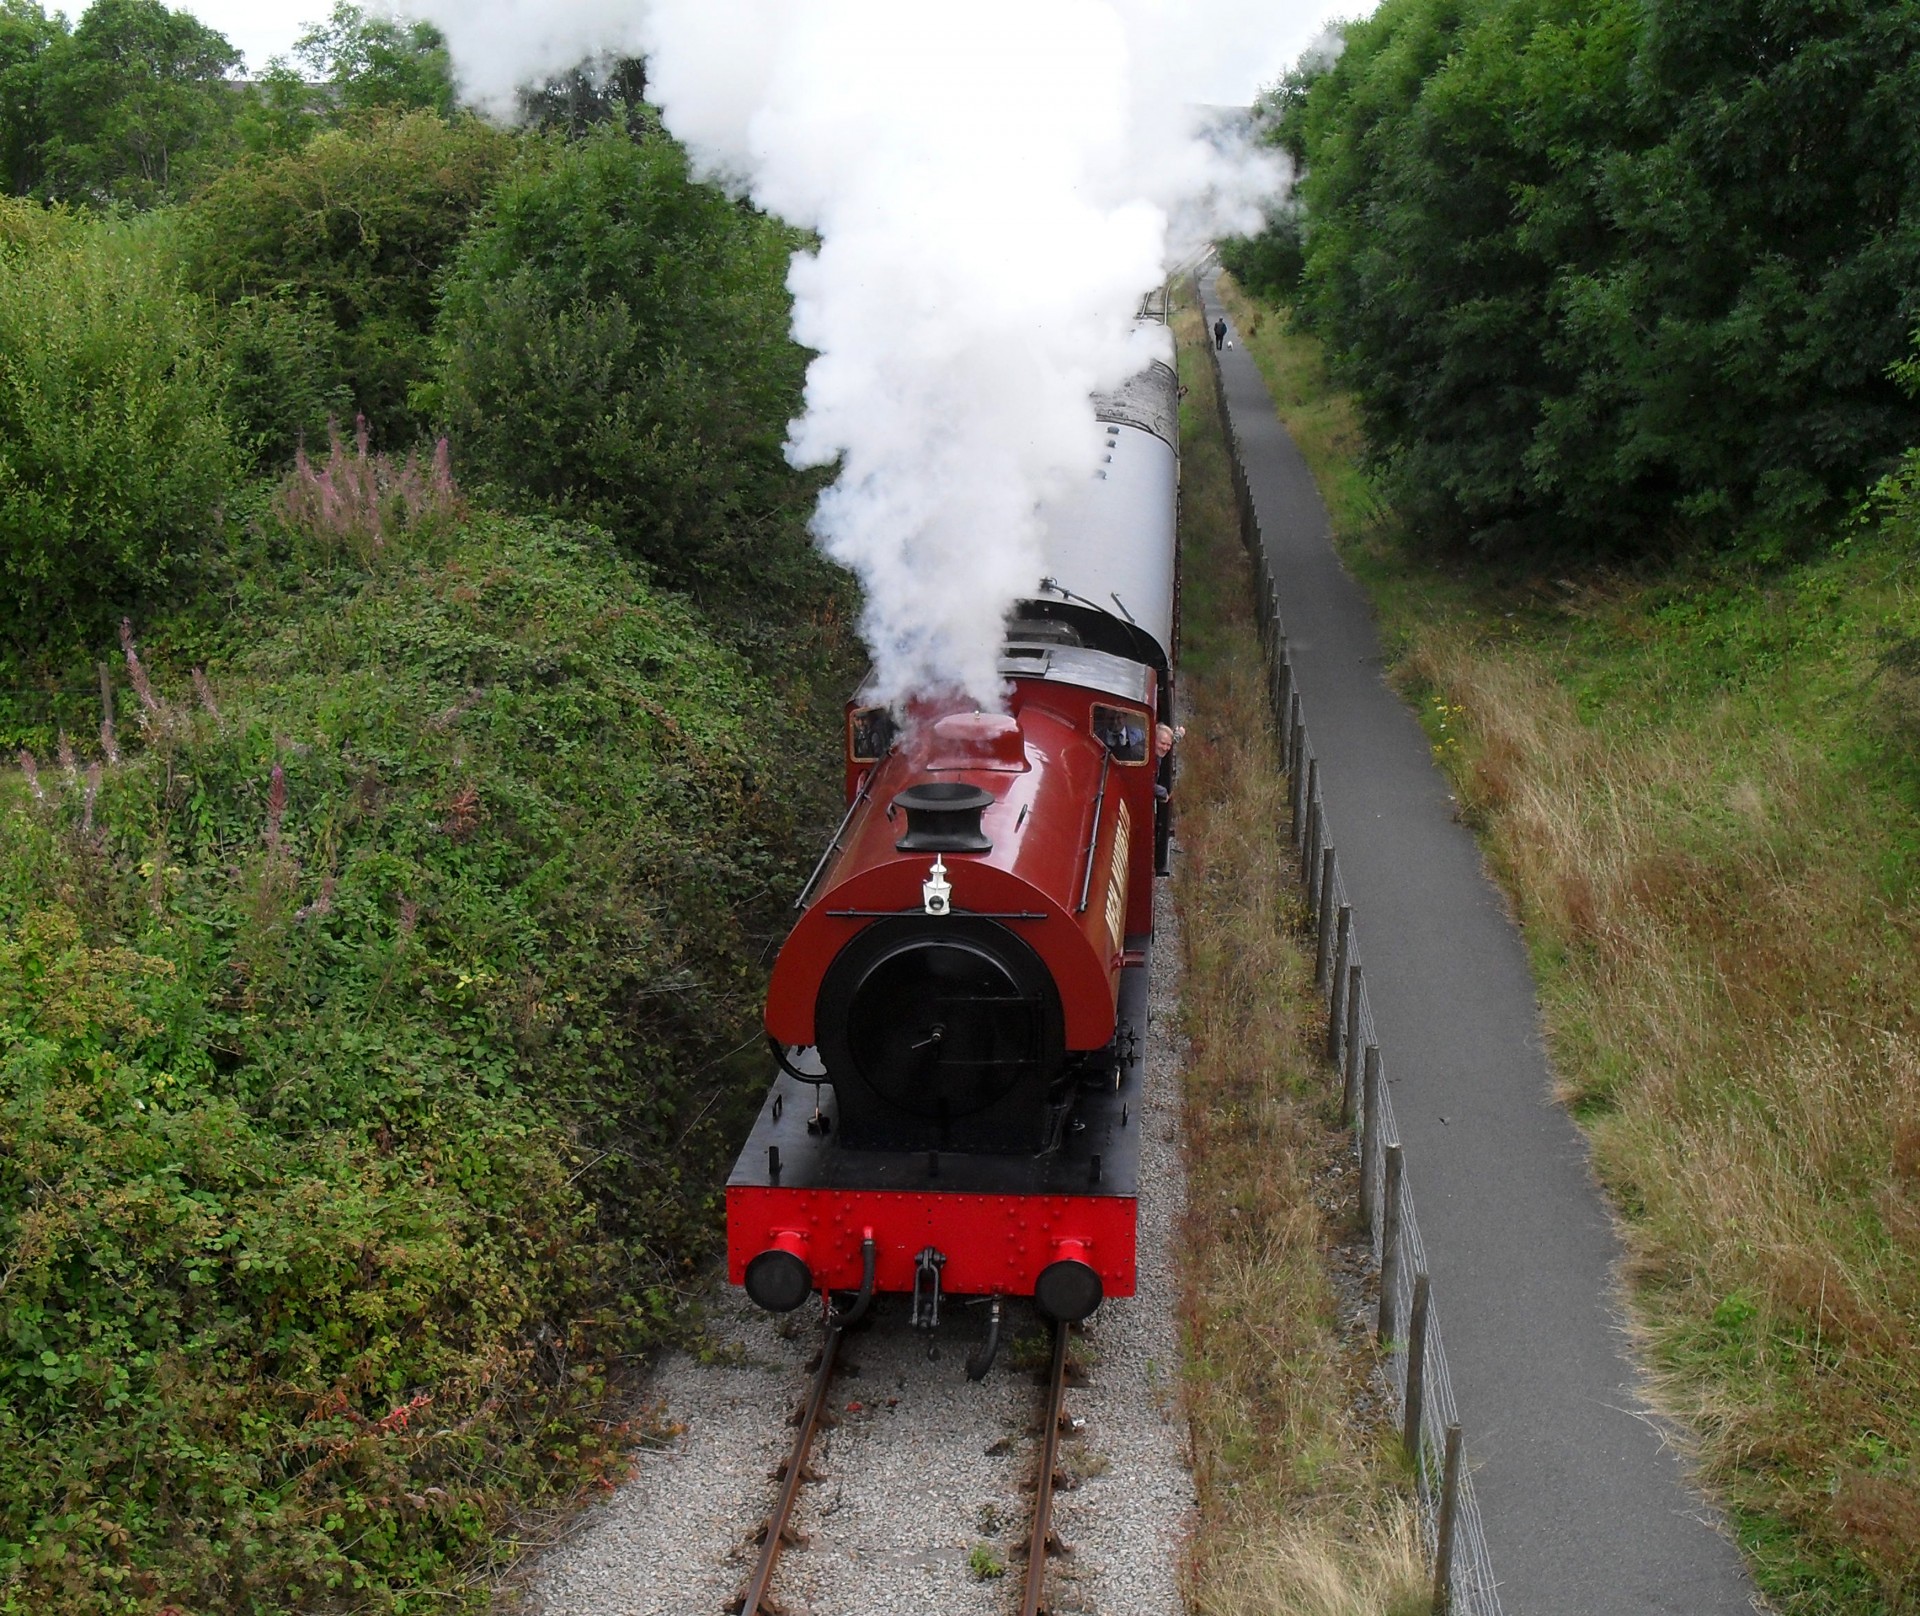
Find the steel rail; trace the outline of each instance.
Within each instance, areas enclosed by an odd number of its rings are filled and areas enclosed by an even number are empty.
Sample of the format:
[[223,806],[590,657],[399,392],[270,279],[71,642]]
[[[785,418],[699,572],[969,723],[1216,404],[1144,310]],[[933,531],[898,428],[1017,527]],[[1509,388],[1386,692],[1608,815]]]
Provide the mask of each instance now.
[[780,1491],[766,1524],[765,1535],[756,1567],[739,1607],[740,1616],[778,1616],[778,1606],[768,1598],[767,1592],[779,1555],[788,1538],[790,1517],[802,1482],[808,1478],[811,1445],[825,1407],[843,1333],[839,1323],[829,1323],[823,1342],[819,1364],[803,1407],[793,1448],[784,1468]]
[[1055,1541],[1051,1526],[1053,1498],[1063,1424],[1067,1366],[1068,1325],[1056,1322],[1031,1535],[1029,1543],[1025,1589],[1020,1609],[1021,1616],[1044,1616],[1044,1594],[1049,1546]]

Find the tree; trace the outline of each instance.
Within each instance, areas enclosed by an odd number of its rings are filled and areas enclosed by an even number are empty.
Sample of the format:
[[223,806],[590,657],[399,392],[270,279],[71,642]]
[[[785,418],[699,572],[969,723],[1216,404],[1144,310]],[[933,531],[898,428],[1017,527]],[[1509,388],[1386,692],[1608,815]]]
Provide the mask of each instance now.
[[310,28],[295,44],[294,54],[313,77],[333,87],[339,109],[348,114],[378,109],[429,110],[450,118],[456,109],[450,56],[443,33],[429,22],[372,16],[350,0],[336,0],[328,21]]
[[420,425],[407,394],[428,375],[436,277],[515,152],[515,137],[464,115],[450,122],[429,111],[367,116],[350,127],[322,132],[300,150],[246,158],[222,175],[181,212],[180,233],[185,272],[190,285],[224,305],[267,296],[299,309],[311,335],[311,310],[332,322],[337,372],[380,437],[405,439]]
[[1779,548],[1811,522],[1845,510],[1920,430],[1920,415],[1890,377],[1920,316],[1920,131],[1912,112],[1920,93],[1920,11],[1900,0],[1850,0],[1814,8],[1777,0],[1658,0],[1646,8],[1635,53],[1636,114],[1658,137],[1608,163],[1605,196],[1618,244],[1605,270],[1568,278],[1563,292],[1575,360],[1587,374],[1607,377],[1616,403],[1610,452],[1662,479],[1683,514],[1757,526],[1767,547]]
[[49,127],[44,147],[46,190],[52,197],[99,205],[121,201],[141,208],[181,199],[220,149],[237,105],[236,89],[226,79],[242,58],[224,37],[184,12],[172,12],[158,0],[95,0],[73,31],[54,40],[46,51],[43,103]]
[[1353,385],[1402,504],[1425,531],[1448,538],[1628,551],[1668,543],[1674,530],[1776,550],[1846,508],[1920,428],[1920,416],[1886,376],[1920,314],[1920,135],[1909,112],[1920,90],[1920,12],[1898,0],[1847,0],[1814,10],[1779,0],[1388,0],[1370,20],[1347,26],[1344,53],[1282,106],[1281,141],[1306,161],[1307,259],[1303,308]]
[[449,270],[438,329],[438,371],[431,402],[467,464],[505,488],[607,526],[677,587],[712,588],[769,576],[805,553],[794,516],[808,486],[787,467],[782,450],[787,423],[800,408],[806,354],[789,339],[785,268],[797,240],[789,230],[690,178],[684,152],[664,135],[637,141],[604,126],[576,143],[555,142],[505,182]]
[[8,195],[25,196],[39,191],[44,179],[43,149],[48,133],[45,75],[48,54],[65,36],[64,19],[49,19],[36,0],[0,0],[0,181]]
[[651,129],[651,110],[645,104],[646,73],[643,59],[602,55],[537,84],[523,87],[518,96],[521,121],[543,131],[558,131],[575,140],[583,137],[594,127],[621,117],[629,134],[639,138]]

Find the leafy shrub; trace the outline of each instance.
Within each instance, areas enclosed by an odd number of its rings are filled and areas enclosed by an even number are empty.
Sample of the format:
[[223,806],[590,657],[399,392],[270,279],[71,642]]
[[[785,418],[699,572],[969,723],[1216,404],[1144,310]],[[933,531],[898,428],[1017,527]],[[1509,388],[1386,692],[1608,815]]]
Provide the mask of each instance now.
[[36,248],[0,250],[0,615],[0,634],[19,651],[100,630],[134,601],[170,585],[206,546],[240,472],[240,460],[221,412],[219,370],[198,309],[147,259],[110,234],[92,231]]
[[683,151],[657,132],[637,141],[604,126],[574,144],[553,143],[504,183],[451,266],[439,326],[439,369],[430,400],[463,457],[483,477],[610,528],[675,587],[724,585],[807,563],[798,518],[815,486],[790,471],[781,452],[787,423],[798,410],[806,355],[787,338],[786,262],[796,240],[786,229],[691,181]]
[[[607,1365],[656,1341],[714,1228],[721,1157],[748,1092],[727,1057],[756,1020],[759,956],[802,872],[808,772],[782,703],[591,529],[441,514],[395,525],[371,574],[332,533],[284,529],[287,592],[255,597],[231,656],[195,682],[126,648],[139,724],[123,723],[118,766],[67,755],[0,789],[0,1551],[0,1612],[419,1610],[485,1560],[508,1510],[618,1462],[604,1420]],[[342,448],[362,482],[391,489],[405,470]]]
[[[449,122],[428,111],[398,116],[375,115],[347,127],[323,132],[297,150],[248,158],[221,176],[181,212],[181,250],[188,283],[226,306],[261,296],[285,300],[293,309],[322,311],[332,324],[333,369],[381,439],[410,437],[419,423],[408,407],[408,391],[427,376],[436,276],[514,151],[514,137],[466,116]],[[301,341],[318,341],[325,328],[308,323]]]
[[1286,98],[1281,140],[1306,161],[1307,313],[1358,391],[1372,436],[1412,517],[1442,537],[1620,552],[1668,547],[1681,526],[1775,559],[1845,510],[1914,436],[1920,415],[1886,379],[1920,313],[1920,224],[1908,203],[1920,168],[1910,108],[1920,81],[1920,22],[1911,6],[1876,0],[1838,9],[1691,0],[1387,0],[1371,18],[1344,28],[1345,51]]
[[29,249],[72,239],[78,228],[78,222],[64,210],[47,208],[19,197],[0,196],[0,253]]
[[353,415],[352,398],[338,359],[339,333],[323,306],[287,296],[242,296],[222,312],[218,327],[226,413],[240,442],[247,446],[257,469],[283,468],[303,443],[324,443],[330,426]]
[[1296,294],[1305,264],[1304,219],[1297,207],[1283,206],[1272,215],[1264,229],[1254,237],[1224,241],[1219,244],[1220,261],[1242,286],[1256,296],[1272,302],[1290,302]]

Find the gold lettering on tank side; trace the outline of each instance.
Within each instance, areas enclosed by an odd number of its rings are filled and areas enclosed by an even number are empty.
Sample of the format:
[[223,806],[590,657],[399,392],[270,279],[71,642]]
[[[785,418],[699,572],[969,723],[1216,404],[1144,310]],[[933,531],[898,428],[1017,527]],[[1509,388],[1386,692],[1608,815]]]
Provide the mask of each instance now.
[[1124,799],[1120,804],[1112,852],[1106,906],[1106,916],[1112,940],[1113,949],[1116,953],[1123,950],[1126,895],[1129,868],[1130,832],[1130,817],[1128,805]]

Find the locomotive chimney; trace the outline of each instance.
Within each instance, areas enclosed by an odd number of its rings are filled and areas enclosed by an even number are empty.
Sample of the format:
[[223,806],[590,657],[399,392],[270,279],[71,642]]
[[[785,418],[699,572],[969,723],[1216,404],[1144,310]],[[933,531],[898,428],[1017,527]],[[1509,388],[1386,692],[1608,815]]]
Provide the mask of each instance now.
[[893,797],[893,805],[905,811],[908,829],[895,843],[897,852],[953,852],[976,853],[990,851],[993,843],[982,831],[982,812],[996,800],[991,793],[979,787],[959,782],[928,782],[905,789]]

